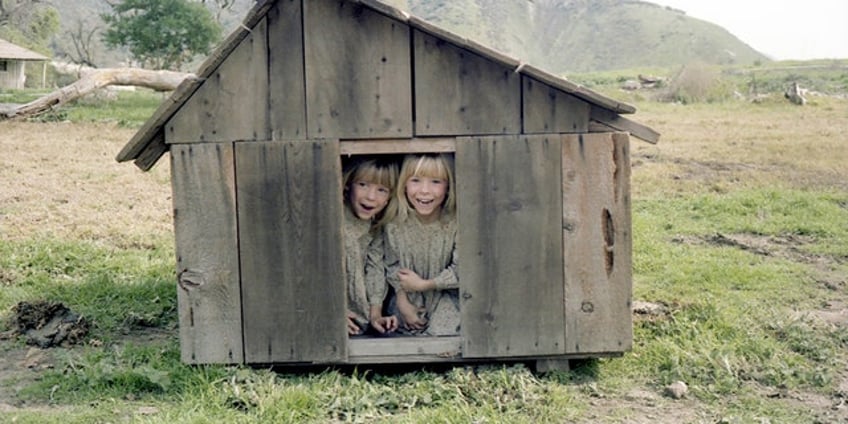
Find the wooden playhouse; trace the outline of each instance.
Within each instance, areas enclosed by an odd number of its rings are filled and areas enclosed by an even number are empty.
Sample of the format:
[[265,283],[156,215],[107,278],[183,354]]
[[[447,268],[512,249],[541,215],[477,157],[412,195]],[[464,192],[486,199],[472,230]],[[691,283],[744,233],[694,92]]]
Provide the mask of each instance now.
[[[302,364],[341,364],[526,360],[551,368],[575,358],[620,354],[632,347],[629,135],[655,143],[659,135],[651,129],[620,116],[636,109],[443,29],[376,0],[259,0],[242,24],[202,66],[194,79],[185,81],[133,137],[116,158],[148,170],[169,150],[171,161],[182,360],[189,363]],[[457,186],[462,327],[460,337],[347,338],[344,322],[345,296],[343,272],[341,160],[352,155],[400,154],[410,152],[446,152],[455,156]]]

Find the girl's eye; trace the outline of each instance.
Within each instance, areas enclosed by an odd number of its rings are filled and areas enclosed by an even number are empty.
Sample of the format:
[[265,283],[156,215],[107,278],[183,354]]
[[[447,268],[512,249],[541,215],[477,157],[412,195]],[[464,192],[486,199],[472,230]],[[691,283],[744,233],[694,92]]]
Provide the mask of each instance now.
[[363,181],[359,181],[355,184],[360,187],[367,187],[368,185],[369,184]]
[[382,186],[378,188],[378,191],[381,193],[389,193],[389,189],[383,186]]
[[418,177],[410,177],[409,181],[415,183],[416,183],[420,182],[420,178]]
[[433,184],[443,184],[443,180],[439,179],[432,179],[431,182]]

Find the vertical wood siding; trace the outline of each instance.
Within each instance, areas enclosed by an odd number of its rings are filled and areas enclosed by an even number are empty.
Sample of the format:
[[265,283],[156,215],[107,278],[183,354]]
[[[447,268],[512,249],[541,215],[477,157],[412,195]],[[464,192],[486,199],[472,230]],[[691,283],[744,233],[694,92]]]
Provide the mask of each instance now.
[[346,358],[345,291],[342,264],[341,224],[342,220],[341,175],[338,141],[299,141],[247,142],[236,144],[236,156],[239,232],[245,349],[245,361],[251,363],[294,362],[341,362]]
[[178,274],[178,295],[181,353],[182,360],[187,363],[243,363],[241,308],[237,235],[234,162],[232,144],[215,144],[171,145],[171,155],[175,234]]
[[561,170],[561,135],[542,136],[503,136],[460,138],[457,142],[457,168],[459,224],[459,238],[458,242],[462,316],[463,357],[501,357],[561,354],[565,352],[562,239],[559,231],[562,213]]
[[469,51],[459,48],[415,29],[414,34],[414,47],[415,109],[416,113],[415,134],[421,136],[458,135],[515,134],[521,132],[521,90],[519,74],[508,68]]
[[174,115],[165,127],[167,143],[217,142],[226,142],[238,140],[270,139],[268,120],[268,80],[266,19],[262,19],[249,34]]
[[300,0],[279,0],[268,12],[268,18],[269,114],[272,139],[303,139],[307,137],[306,124],[306,97],[304,81],[304,61],[302,23],[302,8]]
[[562,146],[563,238],[565,265],[566,333],[567,353],[588,353],[621,352],[632,347],[631,286],[632,251],[630,189],[629,136],[623,133],[567,135]]
[[412,109],[411,95],[409,30],[408,26],[365,7],[348,1],[332,0],[311,0],[304,3],[304,29],[306,76],[308,138],[368,138],[409,137],[412,133]]
[[542,133],[583,133],[588,132],[590,107],[587,102],[529,77],[523,76],[523,133],[529,134]]

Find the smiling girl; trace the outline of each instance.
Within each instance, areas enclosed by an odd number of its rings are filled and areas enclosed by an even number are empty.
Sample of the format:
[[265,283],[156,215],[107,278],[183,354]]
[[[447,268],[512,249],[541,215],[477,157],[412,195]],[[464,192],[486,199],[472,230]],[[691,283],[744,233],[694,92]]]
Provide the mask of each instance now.
[[[396,208],[392,194],[396,184],[398,174],[397,165],[394,161],[371,158],[360,161],[352,165],[345,174],[344,182],[345,217],[343,230],[348,309],[346,319],[348,335],[360,335],[370,330],[383,334],[396,330],[398,326],[396,317],[382,315],[382,307],[387,291],[387,284],[384,275],[382,233],[384,223],[393,217]],[[383,274],[382,278],[366,278],[366,267]]]
[[460,321],[458,294],[456,239],[457,229],[455,212],[456,206],[452,158],[441,154],[407,155],[403,162],[395,195],[398,203],[398,217],[385,226],[385,257],[388,283],[396,290],[390,311],[398,316],[403,330],[411,334],[432,335],[455,335],[459,333]]

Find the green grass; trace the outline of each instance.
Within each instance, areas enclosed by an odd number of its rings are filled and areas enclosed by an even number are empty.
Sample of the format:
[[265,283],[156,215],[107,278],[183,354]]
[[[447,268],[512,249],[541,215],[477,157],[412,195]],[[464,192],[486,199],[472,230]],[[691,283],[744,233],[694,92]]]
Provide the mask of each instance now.
[[173,278],[172,248],[163,240],[153,249],[122,249],[100,246],[91,242],[37,239],[22,241],[0,241],[0,268],[3,272],[3,279],[8,281],[0,292],[0,309],[6,311],[19,302],[36,299],[65,303],[70,308],[96,323],[92,337],[109,342],[136,325],[170,328],[176,324],[176,302]]
[[[69,121],[74,122],[93,122],[116,123],[121,126],[133,128],[141,126],[152,114],[169,93],[159,93],[145,89],[139,89],[132,91],[117,91],[114,98],[106,98],[101,94],[94,94],[76,100],[56,109],[37,116],[32,119],[44,122]],[[49,93],[49,91],[29,89],[27,90],[6,90],[0,91],[0,103],[9,103],[22,104],[27,103]]]
[[[848,193],[832,187],[806,187],[783,178],[784,173],[818,169],[800,160],[773,163],[772,142],[781,148],[797,142],[797,136],[778,125],[791,119],[803,124],[822,113],[840,117],[844,104],[833,100],[805,109],[789,109],[781,103],[752,105],[740,102],[678,106],[641,103],[640,107],[671,135],[651,160],[649,151],[638,158],[646,164],[634,170],[633,228],[634,298],[664,304],[669,313],[634,322],[634,349],[621,357],[592,360],[572,371],[535,375],[522,365],[496,365],[396,372],[377,369],[269,370],[229,366],[189,366],[181,363],[176,331],[177,311],[173,242],[170,236],[116,247],[96,240],[35,237],[17,240],[0,239],[0,309],[5,330],[11,307],[23,300],[59,301],[94,322],[89,344],[60,351],[58,364],[19,393],[28,403],[45,407],[0,412],[0,421],[36,423],[143,422],[149,423],[362,422],[592,422],[593,414],[607,413],[606,422],[632,422],[632,411],[599,406],[644,390],[657,395],[650,402],[668,409],[696,406],[708,423],[725,416],[728,422],[825,422],[801,402],[787,401],[781,393],[795,390],[833,398],[848,363],[848,328],[824,325],[808,316],[833,297],[833,290],[819,281],[832,275],[848,276]],[[121,93],[117,103],[75,105],[63,113],[73,122],[120,122],[135,126],[148,117],[161,99],[157,93]],[[729,170],[667,181],[693,157],[706,163],[737,155],[757,165],[758,175],[741,183],[722,180]],[[787,240],[795,242],[769,254],[720,241],[732,237],[755,240]],[[690,385],[689,403],[679,406],[661,395],[664,386],[679,379]],[[830,149],[814,156],[819,169],[840,171]],[[36,93],[2,93],[0,102],[19,102]],[[805,132],[825,142],[839,135],[820,132]],[[747,133],[723,133],[716,128],[744,128]],[[623,76],[595,77],[601,80],[617,81]],[[819,130],[826,127],[817,121],[806,124]]]
[[[316,373],[280,374],[258,369],[217,366],[194,367],[180,364],[177,340],[172,337],[149,343],[116,343],[140,315],[157,328],[171,328],[175,322],[175,299],[170,248],[118,250],[86,242],[42,240],[0,244],[2,268],[14,274],[16,283],[3,289],[2,305],[5,309],[18,300],[39,297],[63,302],[98,323],[94,337],[105,342],[102,346],[87,346],[67,351],[58,367],[22,393],[29,399],[61,405],[97,404],[99,409],[114,409],[132,415],[131,405],[156,405],[158,413],[143,418],[147,422],[322,422],[329,420],[383,422],[549,422],[581,417],[591,411],[591,393],[625,393],[636,384],[647,384],[658,390],[675,380],[687,381],[695,398],[742,417],[764,416],[805,420],[803,411],[758,396],[761,390],[806,389],[826,394],[834,390],[834,376],[844,365],[848,330],[823,328],[802,317],[791,317],[782,305],[813,306],[824,289],[814,284],[815,270],[804,264],[724,246],[679,242],[680,237],[707,237],[714,233],[801,234],[812,236],[836,255],[848,253],[848,229],[838,223],[848,222],[848,210],[839,206],[846,195],[796,191],[751,190],[725,195],[702,195],[689,198],[636,200],[634,207],[635,297],[670,305],[670,315],[657,320],[636,321],[634,351],[620,358],[598,360],[579,370],[535,376],[522,366],[459,367],[445,372],[416,371],[398,374],[327,371]],[[82,422],[111,414],[73,413],[71,422]],[[68,422],[67,413],[57,413],[43,422]]]

